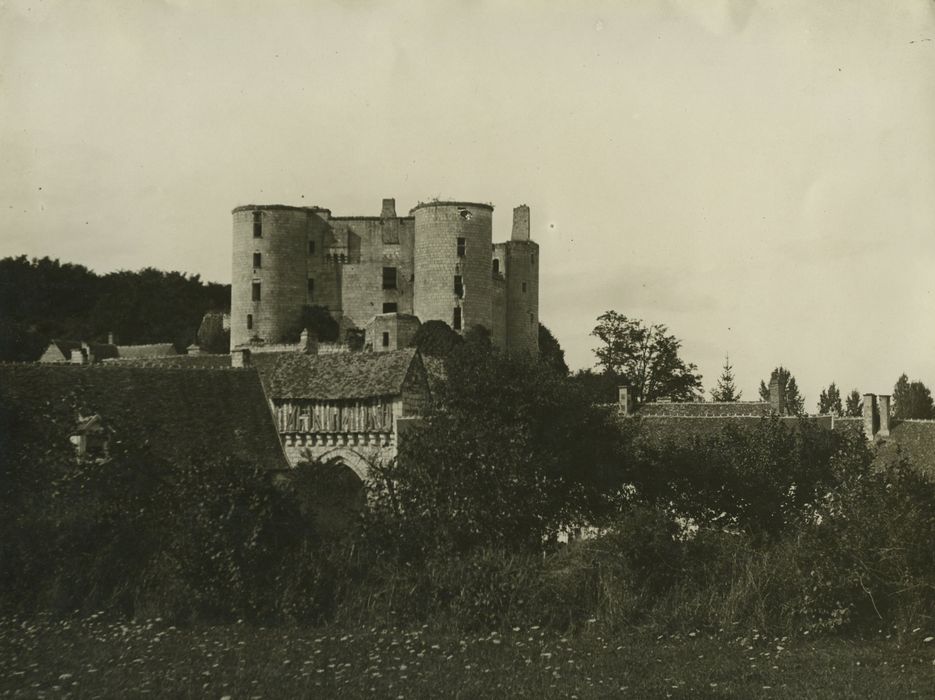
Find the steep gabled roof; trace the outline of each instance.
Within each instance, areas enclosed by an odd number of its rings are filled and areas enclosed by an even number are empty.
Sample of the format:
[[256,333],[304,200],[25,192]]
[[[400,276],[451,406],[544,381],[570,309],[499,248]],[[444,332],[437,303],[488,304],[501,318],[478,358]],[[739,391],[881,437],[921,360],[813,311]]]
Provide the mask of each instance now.
[[81,417],[98,416],[113,432],[113,439],[131,446],[144,446],[160,457],[171,460],[228,457],[251,462],[263,468],[280,469],[287,466],[257,372],[251,369],[204,370],[200,371],[130,367],[107,363],[102,365],[38,364],[0,365],[0,401],[17,416],[24,429],[37,438],[35,449],[67,439],[80,425]]
[[268,396],[272,399],[334,400],[394,396],[401,395],[404,381],[413,362],[422,362],[415,348],[388,352],[372,353],[342,353],[323,355],[310,355],[299,353],[257,353],[250,359],[260,371]]

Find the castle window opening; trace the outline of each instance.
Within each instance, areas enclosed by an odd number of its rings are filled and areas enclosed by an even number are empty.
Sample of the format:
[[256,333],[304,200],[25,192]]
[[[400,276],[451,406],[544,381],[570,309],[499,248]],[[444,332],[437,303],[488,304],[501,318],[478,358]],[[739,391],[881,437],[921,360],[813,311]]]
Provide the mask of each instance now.
[[251,314],[247,314],[246,321],[246,326],[248,330],[252,330],[253,328],[253,315]]
[[389,332],[383,332],[382,335],[382,346],[385,347],[389,347],[390,343],[390,336]]
[[253,238],[262,238],[262,215],[260,211],[253,211]]
[[315,284],[315,280],[312,278],[308,278],[307,283],[307,287],[308,299],[310,300],[314,298]]
[[462,311],[460,307],[455,307],[453,313],[453,330],[461,330],[462,326]]
[[253,268],[261,268],[261,253],[257,252],[253,252]]
[[252,301],[256,302],[261,300],[261,284],[258,282],[252,282]]
[[387,302],[382,304],[382,313],[396,313],[398,310],[398,304],[395,302]]
[[527,284],[524,280],[522,283],[522,292],[525,293],[526,293],[527,289]]
[[500,263],[499,259],[494,258],[492,263],[493,267],[493,273],[497,274],[498,273],[500,272]]
[[534,265],[535,265],[536,261],[536,257],[535,254],[531,254],[531,264]]
[[308,242],[308,254],[313,256],[316,252],[316,242],[313,240]]
[[529,315],[529,320],[531,326],[534,322],[534,316],[532,312],[530,312]]
[[393,267],[383,267],[382,278],[382,289],[397,289],[397,268]]
[[471,220],[472,216],[471,212],[465,208],[461,207],[459,210],[459,214],[463,220]]
[[463,237],[457,237],[457,257],[465,257],[466,251],[466,239]]
[[464,294],[463,277],[460,275],[454,275],[454,291],[455,295],[459,298],[463,298]]

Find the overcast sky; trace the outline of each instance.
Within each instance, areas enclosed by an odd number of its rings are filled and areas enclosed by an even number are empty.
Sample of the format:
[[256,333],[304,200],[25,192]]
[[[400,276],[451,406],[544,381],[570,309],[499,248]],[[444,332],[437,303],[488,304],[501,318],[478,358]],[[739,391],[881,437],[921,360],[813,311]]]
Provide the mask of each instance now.
[[223,2],[176,0],[0,2],[0,255],[53,256],[103,272],[152,266],[230,281],[230,209],[245,203],[319,204],[339,215],[378,215],[382,197],[395,197],[399,213],[432,196],[493,202],[495,241],[508,238],[512,206],[530,204],[534,237],[541,245],[540,318],[557,336],[573,369],[593,365],[594,319],[607,309],[669,326],[712,388],[728,351],[745,399],[755,399],[758,382],[778,363],[792,369],[813,411],[820,388],[835,380],[842,389],[887,393],[902,371],[935,387],[935,4],[927,0],[856,2],[649,1],[637,2]]

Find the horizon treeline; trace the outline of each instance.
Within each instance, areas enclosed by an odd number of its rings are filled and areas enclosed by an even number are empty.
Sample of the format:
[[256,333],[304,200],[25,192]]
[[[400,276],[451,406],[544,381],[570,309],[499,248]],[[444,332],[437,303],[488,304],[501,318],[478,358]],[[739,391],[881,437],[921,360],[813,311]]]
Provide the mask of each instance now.
[[47,257],[31,259],[24,255],[0,259],[0,361],[35,361],[53,338],[107,343],[108,333],[113,333],[116,343],[123,345],[172,342],[180,352],[193,342],[204,314],[209,311],[230,311],[230,285],[202,281],[199,274],[191,275],[175,271],[166,272],[150,267],[135,271],[122,270],[101,275],[79,264],[65,263]]

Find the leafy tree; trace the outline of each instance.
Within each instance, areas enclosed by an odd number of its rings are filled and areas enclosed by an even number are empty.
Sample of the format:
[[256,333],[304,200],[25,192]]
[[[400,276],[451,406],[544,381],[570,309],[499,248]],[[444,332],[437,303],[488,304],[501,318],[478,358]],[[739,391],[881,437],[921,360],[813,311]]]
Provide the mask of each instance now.
[[446,323],[440,320],[429,320],[422,324],[410,342],[410,346],[418,348],[422,354],[438,357],[445,357],[464,342],[462,336],[456,332]]
[[701,375],[697,373],[696,365],[684,362],[679,356],[681,341],[669,333],[664,324],[645,325],[643,321],[629,318],[614,311],[607,311],[597,319],[598,323],[591,334],[604,344],[594,350],[601,368],[624,378],[631,391],[635,406],[664,397],[680,401],[698,400],[701,392]]
[[845,415],[849,417],[860,417],[862,413],[862,398],[857,389],[853,389],[848,395],[846,399],[845,411]]
[[565,354],[558,341],[547,327],[540,322],[538,328],[538,334],[539,356],[540,361],[556,370],[560,375],[565,376],[568,374],[569,370],[565,360]]
[[571,375],[570,381],[578,386],[590,399],[593,404],[609,404],[618,402],[619,387],[627,381],[614,372],[605,370],[599,372],[592,369],[582,369]]
[[222,354],[230,351],[230,329],[223,329],[223,313],[217,312],[210,312],[204,316],[196,336],[199,348],[204,352]]
[[726,355],[722,373],[718,379],[717,387],[711,391],[712,400],[716,402],[735,402],[740,400],[742,392],[737,391],[734,380],[733,368],[729,361],[729,356]]
[[893,391],[894,409],[894,417],[898,419],[929,419],[935,417],[935,411],[930,391],[921,381],[910,381],[905,373],[898,378]]
[[385,535],[386,545],[409,557],[419,557],[430,551],[464,551],[480,546],[500,546],[510,550],[540,550],[544,540],[564,525],[591,520],[609,507],[609,496],[621,488],[622,470],[618,454],[619,432],[610,413],[594,407],[589,397],[543,364],[486,350],[482,343],[467,342],[455,349],[447,362],[448,378],[437,403],[428,410],[421,425],[410,429],[400,444],[397,462],[375,466],[372,472],[378,487],[372,497],[374,525],[369,531]]
[[300,325],[294,335],[296,341],[303,330],[307,329],[316,334],[318,340],[324,342],[336,342],[340,336],[340,326],[326,307],[319,305],[304,305],[302,311]]
[[818,404],[818,412],[821,414],[828,414],[833,413],[837,415],[842,415],[843,411],[840,392],[833,381],[827,389],[822,389]]
[[761,380],[759,391],[760,398],[764,401],[769,401],[770,397],[769,387],[773,379],[778,378],[784,390],[785,413],[791,415],[804,415],[804,398],[799,392],[796,381],[789,371],[780,365],[772,371],[769,384]]

